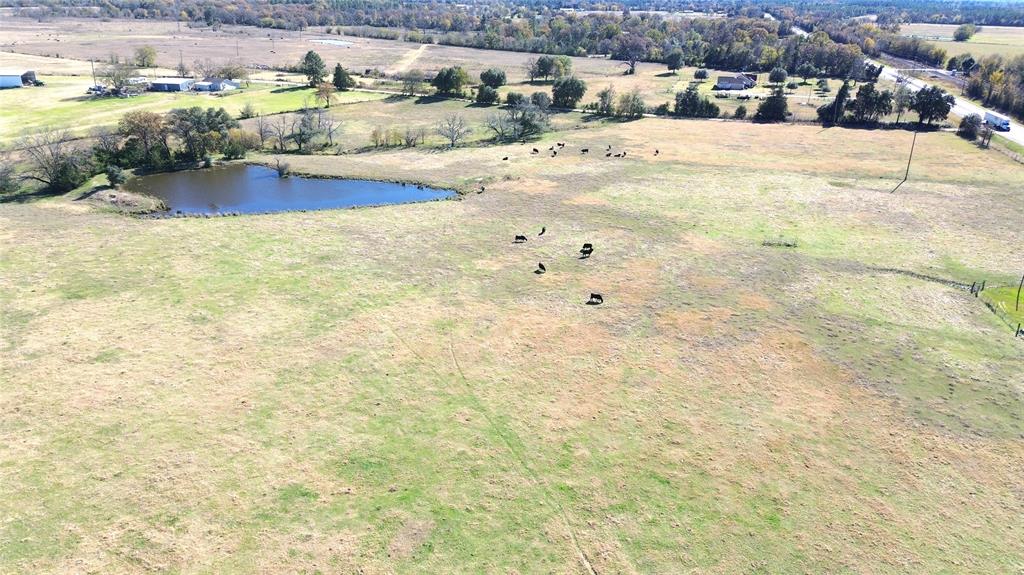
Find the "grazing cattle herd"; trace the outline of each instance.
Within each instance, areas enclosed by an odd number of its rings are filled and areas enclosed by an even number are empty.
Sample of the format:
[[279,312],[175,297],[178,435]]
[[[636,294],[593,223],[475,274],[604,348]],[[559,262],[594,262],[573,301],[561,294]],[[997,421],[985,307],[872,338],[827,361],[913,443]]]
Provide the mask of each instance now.
[[[618,153],[614,153],[612,145],[607,145],[605,157],[625,158],[628,153],[624,150]],[[558,142],[549,147],[547,151],[551,152],[551,157],[557,157],[559,151],[566,147],[565,142]],[[541,152],[537,147],[532,147],[529,155],[537,155]],[[580,148],[580,154],[589,154],[589,148]],[[655,149],[653,155],[657,157],[661,154],[659,149]],[[510,161],[510,156],[504,156],[501,161]]]
[[[589,258],[592,254],[594,250],[592,242],[586,242],[579,251],[581,260]],[[603,303],[603,298],[602,294],[592,293],[586,303],[588,305],[599,305]],[[537,267],[533,273],[537,275],[542,275],[547,272],[547,268],[543,262],[538,262]],[[518,234],[514,236],[513,244],[521,244],[527,242],[528,238],[524,235]],[[542,226],[541,231],[537,234],[539,238],[544,235],[546,231],[546,226]]]
[[[579,250],[580,260],[588,259],[594,252],[593,244],[589,242],[583,244],[582,248]],[[602,294],[596,293],[591,293],[590,298],[586,301],[586,305],[600,305],[604,302]],[[627,154],[625,150],[614,154],[612,145],[607,145],[605,157],[625,158]],[[558,151],[566,147],[566,143],[558,142],[548,148],[551,153],[551,157],[557,157]],[[547,270],[543,262],[539,262],[537,269],[533,272],[537,275],[541,275],[545,274]],[[526,235],[514,235],[513,244],[521,244],[527,241]],[[539,148],[533,147],[530,152],[531,155],[536,155],[540,153]],[[589,154],[589,148],[580,148],[580,154]],[[538,237],[545,235],[546,227],[542,227],[538,234]],[[660,150],[655,148],[653,156],[660,156]],[[501,161],[508,161],[511,157],[505,156]],[[482,185],[478,193],[483,191]]]

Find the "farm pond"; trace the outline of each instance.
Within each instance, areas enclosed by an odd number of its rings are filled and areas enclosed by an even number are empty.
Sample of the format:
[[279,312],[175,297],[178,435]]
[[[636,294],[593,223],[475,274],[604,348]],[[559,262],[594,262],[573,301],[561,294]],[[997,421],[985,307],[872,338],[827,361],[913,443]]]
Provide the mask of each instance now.
[[204,169],[156,174],[132,178],[123,185],[127,191],[149,195],[161,199],[170,213],[207,214],[234,212],[245,214],[301,210],[315,210],[410,203],[451,198],[456,195],[454,191],[397,183],[347,179],[310,178],[298,176],[279,178],[275,170],[264,166],[235,164]]

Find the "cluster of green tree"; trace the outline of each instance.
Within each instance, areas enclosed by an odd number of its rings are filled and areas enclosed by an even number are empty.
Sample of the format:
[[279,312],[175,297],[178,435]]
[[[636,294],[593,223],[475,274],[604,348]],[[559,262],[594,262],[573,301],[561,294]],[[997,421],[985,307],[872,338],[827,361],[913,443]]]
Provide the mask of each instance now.
[[967,55],[955,61],[961,70],[968,71],[969,75],[965,89],[967,96],[981,100],[985,105],[1024,120],[1024,54],[1009,58],[998,55],[992,55],[980,58],[976,61]]
[[953,35],[954,41],[961,42],[969,40],[978,31],[978,27],[972,23],[965,23],[958,26]]
[[[25,169],[21,178],[33,181],[47,191],[66,192],[79,186],[95,174],[107,172],[115,186],[123,179],[122,168],[168,169],[176,165],[188,165],[200,160],[207,160],[212,153],[221,152],[227,157],[241,157],[256,144],[255,137],[239,129],[238,123],[222,109],[192,107],[172,110],[166,115],[143,111],[129,112],[122,117],[116,130],[97,130],[89,140],[74,139],[67,130],[46,130],[26,136],[19,146],[23,154]],[[0,170],[0,183],[8,192],[12,186],[10,163]]]
[[873,81],[860,84],[854,97],[850,97],[853,86],[852,81],[844,81],[833,101],[816,109],[818,118],[825,126],[838,124],[855,125],[874,125],[893,112],[897,113],[896,123],[899,123],[903,113],[909,110],[914,111],[918,114],[918,123],[932,124],[934,121],[946,119],[955,101],[954,97],[938,87],[930,87],[914,93],[904,85],[899,85],[895,91],[879,90]]
[[821,21],[816,24],[815,31],[827,33],[830,38],[838,43],[858,46],[865,54],[876,56],[883,52],[933,66],[943,66],[947,55],[945,50],[921,38],[900,36],[897,25],[883,26],[872,22],[852,19],[843,21]]
[[486,128],[493,133],[496,140],[501,141],[509,141],[524,140],[540,134],[550,129],[549,111],[551,104],[551,100],[546,93],[537,92],[527,99],[521,94],[510,93],[504,109],[489,116],[486,121]]
[[185,109],[175,109],[164,115],[152,112],[140,111],[126,113],[119,122],[117,132],[101,132],[97,134],[96,156],[102,165],[116,165],[123,168],[144,167],[148,169],[167,169],[176,165],[190,163],[203,159],[216,152],[222,152],[231,157],[242,157],[245,152],[238,130],[239,124],[223,109],[193,107]]

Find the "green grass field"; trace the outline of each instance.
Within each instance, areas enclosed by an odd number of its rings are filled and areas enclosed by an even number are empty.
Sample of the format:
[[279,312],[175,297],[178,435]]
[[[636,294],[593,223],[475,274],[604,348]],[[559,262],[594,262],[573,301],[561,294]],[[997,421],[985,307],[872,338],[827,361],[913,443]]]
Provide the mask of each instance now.
[[[484,122],[500,109],[454,101],[349,91],[329,112],[340,126],[333,146],[316,155],[250,153],[247,162],[288,162],[295,174],[415,182],[462,191],[458,200],[374,208],[212,218],[138,219],[117,212],[153,207],[96,177],[68,195],[0,195],[0,573],[233,574],[276,573],[602,573],[1017,573],[1024,564],[1024,341],[984,301],[1020,320],[1013,303],[1021,270],[1024,173],[1010,158],[941,131],[918,134],[909,180],[902,185],[912,132],[657,118],[620,122],[573,113],[553,114],[550,133],[528,143],[494,144]],[[152,42],[161,59],[232,58],[239,50],[254,62],[291,63],[312,46],[308,35],[233,27],[176,30],[173,22],[9,19],[4,32],[27,56],[0,53],[0,63],[46,70],[47,87],[0,91],[0,143],[13,143],[22,131],[52,125],[77,131],[115,124],[123,112],[200,105],[274,113],[299,109],[311,90],[260,84],[228,96],[155,94],[121,100],[86,100],[82,61]],[[354,39],[351,48],[314,46],[354,70],[503,66],[515,90],[550,89],[521,85],[524,54]],[[650,63],[629,77],[611,60],[576,58],[576,71],[589,83],[588,102],[608,83],[620,93],[636,88],[654,105],[688,85],[693,68],[672,76]],[[369,134],[375,128],[424,129],[427,142],[415,148],[372,149]],[[473,129],[463,146],[447,150],[433,128],[449,114],[462,114]],[[789,105],[799,118],[813,117],[816,102],[802,89]],[[988,286],[979,298],[942,280]],[[582,243],[594,243],[594,256],[578,259]],[[584,305],[591,292],[604,295],[603,306]],[[739,101],[714,100],[730,112]]]
[[[890,195],[903,170],[910,133],[733,123],[724,139],[718,122],[653,119],[621,123],[562,114],[538,146],[567,143],[557,158],[532,156],[528,145],[472,146],[287,157],[296,172],[409,180],[471,191],[462,200],[380,208],[211,219],[140,220],[109,213],[69,196],[0,204],[0,325],[3,329],[0,443],[0,572],[331,573],[590,573],[1012,572],[1020,566],[1024,507],[1018,493],[1024,455],[1023,347],[1002,321],[966,292],[882,269],[1008,286],[1019,278],[1019,257],[1006,246],[1021,242],[1021,172],[1007,159],[940,132],[920,135],[910,181]],[[334,107],[347,148],[362,147],[373,124],[425,125],[456,111],[478,126],[489,110],[454,102],[390,100]],[[763,239],[794,237],[797,248],[765,247]],[[628,158],[578,153],[611,145]],[[594,257],[580,261],[576,252],[584,241],[595,243]],[[604,294],[603,306],[583,305],[591,291]],[[533,275],[538,260],[550,271]]]
[[[77,134],[83,135],[93,128],[115,125],[125,112],[141,110],[163,113],[175,108],[198,106],[203,107],[222,107],[235,116],[249,103],[261,114],[272,114],[301,109],[305,104],[316,105],[312,88],[298,88],[286,85],[276,86],[271,84],[253,83],[247,88],[217,94],[148,92],[133,98],[99,98],[86,95],[86,90],[92,81],[84,77],[46,76],[46,86],[0,91],[0,143],[13,141],[25,133],[50,126],[67,127]],[[387,95],[368,92],[349,91],[336,93],[336,103],[341,104],[384,99]]]
[[906,36],[914,36],[926,39],[946,50],[949,57],[968,53],[976,58],[998,54],[1007,58],[1024,54],[1024,28],[996,26],[983,26],[980,31],[965,42],[957,42],[952,40],[953,34],[958,25],[928,24],[901,24],[900,34]]

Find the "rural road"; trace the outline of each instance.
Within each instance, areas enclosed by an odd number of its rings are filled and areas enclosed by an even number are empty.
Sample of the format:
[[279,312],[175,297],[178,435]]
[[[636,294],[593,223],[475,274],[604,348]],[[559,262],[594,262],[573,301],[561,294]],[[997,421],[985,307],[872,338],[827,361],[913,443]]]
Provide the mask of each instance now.
[[[988,110],[966,99],[954,95],[955,102],[951,112],[962,118],[970,114],[976,114],[983,118]],[[1020,145],[1024,145],[1024,127],[1011,119],[1009,132],[997,132],[1001,137]],[[920,79],[907,76],[903,76],[905,83],[915,92],[932,85]],[[888,80],[895,82],[900,70],[887,66],[882,69],[881,77]],[[881,66],[880,62],[868,59],[871,64]],[[993,111],[1001,116],[1008,117],[1008,115]]]
[[[993,110],[988,110],[966,99],[954,95],[955,102],[951,112],[961,118],[971,114],[978,114],[983,120],[987,111],[991,111],[1005,117],[1009,116]],[[1024,145],[1024,126],[1010,119],[1010,130],[1006,132],[996,132],[1002,137],[1019,145]],[[885,66],[881,63],[872,59],[865,59],[870,63],[877,66],[883,66],[881,77],[891,81],[896,82],[899,70],[889,66]],[[905,76],[905,82],[915,92],[930,86],[928,82],[915,78]],[[790,27],[795,35],[807,36],[808,32],[795,26]],[[775,20],[770,14],[765,13],[766,19]]]

